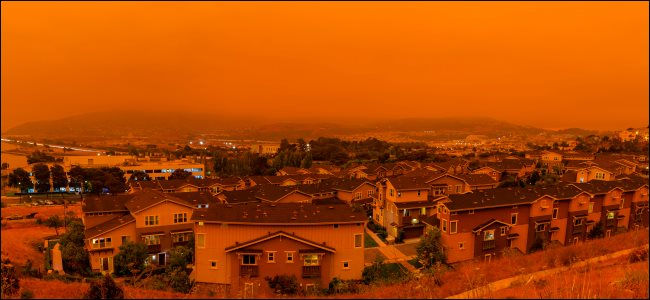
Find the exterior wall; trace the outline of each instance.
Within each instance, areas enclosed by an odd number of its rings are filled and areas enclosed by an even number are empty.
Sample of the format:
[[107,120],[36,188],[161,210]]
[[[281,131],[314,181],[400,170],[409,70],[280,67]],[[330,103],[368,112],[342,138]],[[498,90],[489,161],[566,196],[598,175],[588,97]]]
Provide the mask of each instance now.
[[117,166],[124,171],[127,182],[134,171],[143,171],[153,178],[157,178],[166,181],[175,169],[184,169],[187,171],[191,172],[194,177],[200,176],[200,178],[205,178],[205,165],[198,163],[192,163],[177,161],[172,161],[168,162],[144,163],[139,163],[139,165],[131,166]]
[[[508,227],[500,223],[494,223],[475,234],[474,237],[474,256],[480,259],[481,258],[485,259],[486,255],[490,255],[492,258],[496,258],[498,253],[502,253],[503,249],[508,248],[509,246],[507,238],[508,234],[510,234],[510,231]],[[484,247],[489,243],[484,241],[484,232],[490,230],[494,230],[494,245],[492,248],[488,248]],[[506,231],[502,236],[501,231],[501,227],[506,227]]]
[[[338,199],[345,201],[349,203],[354,199],[355,199],[356,193],[361,193],[362,197],[360,198],[363,199],[374,196],[376,188],[368,183],[365,183],[353,190],[352,192],[340,190],[337,190],[336,195]],[[368,193],[369,191],[372,192],[370,195]]]
[[[339,228],[334,228],[332,224],[300,225],[225,224],[213,223],[206,223],[202,226],[195,222],[194,229],[196,235],[205,234],[205,247],[201,248],[197,243],[195,250],[196,259],[195,274],[197,282],[232,284],[236,283],[237,278],[229,278],[234,271],[232,269],[239,266],[233,265],[232,258],[225,252],[225,248],[264,236],[277,231],[283,231],[317,243],[324,243],[329,247],[335,248],[336,252],[332,254],[329,273],[323,272],[320,282],[325,285],[329,283],[334,276],[344,279],[360,279],[362,270],[364,266],[364,254],[363,239],[361,247],[354,248],[354,234],[364,234],[365,223],[339,224]],[[210,269],[209,261],[216,261],[220,269],[214,270]],[[350,261],[350,269],[343,270],[342,261]],[[297,255],[299,249],[295,249]],[[284,259],[280,255],[278,259]],[[298,278],[302,274],[296,274]],[[295,259],[299,259],[296,255]]]
[[[136,221],[136,228],[154,228],[162,226],[177,225],[173,222],[174,214],[179,213],[187,213],[187,220],[189,221],[184,224],[189,224],[189,227],[192,227],[190,220],[192,216],[193,209],[190,207],[174,203],[175,202],[166,201],[159,204],[136,213],[134,217]],[[159,224],[156,226],[145,226],[145,216],[150,216],[153,215],[159,215]]]
[[[100,249],[92,249],[92,239],[86,239],[86,248],[89,252],[89,256],[91,268],[93,270],[100,271],[100,258],[105,257],[113,257],[119,252],[119,248],[122,244],[122,236],[127,236],[129,241],[136,241],[136,233],[135,222],[131,223],[100,235],[94,238],[103,238],[110,237],[112,246]],[[111,272],[112,270],[112,264],[111,267]]]
[[[258,276],[249,278],[240,277],[240,268],[242,257],[235,251],[227,253],[228,264],[232,266],[230,276],[233,286],[239,286],[244,282],[253,282],[268,286],[265,277],[271,277],[281,274],[295,274],[298,280],[299,284],[317,284],[322,287],[328,286],[329,281],[321,282],[321,278],[332,278],[331,272],[337,268],[342,269],[342,262],[333,261],[333,256],[330,252],[284,237],[276,237],[276,238],[247,247],[241,250],[250,249],[263,250],[257,262]],[[316,250],[325,254],[321,258],[320,262],[321,277],[319,278],[302,278],[304,260],[297,250]],[[272,250],[275,254],[275,262],[268,262],[268,252]],[[294,252],[293,262],[288,262],[286,252]],[[352,269],[345,269],[345,271],[349,271]],[[209,270],[216,271],[214,268]],[[347,272],[343,272],[346,276]]]
[[553,209],[558,209],[557,217],[554,219],[552,218],[550,226],[559,228],[559,230],[551,233],[551,241],[556,241],[564,245],[565,245],[567,233],[567,223],[569,220],[569,209],[570,201],[562,200],[564,201],[556,201],[553,205]]
[[500,181],[500,179],[501,173],[491,168],[490,168],[482,167],[484,168],[480,168],[472,172],[472,174],[485,174],[489,176],[496,181]]
[[[429,182],[428,183],[433,186],[438,186],[443,185],[447,186],[446,195],[455,194],[469,192],[471,189],[468,184],[464,181],[453,177],[448,176],[444,176]],[[451,190],[449,190],[448,186],[451,186]],[[460,187],[460,191],[456,190]]]
[[[474,258],[475,254],[475,238],[472,232],[460,232],[456,234],[443,234],[442,236],[443,244],[448,248],[445,248],[447,256],[448,263],[453,263],[470,260]],[[463,249],[459,249],[461,242],[463,245]]]

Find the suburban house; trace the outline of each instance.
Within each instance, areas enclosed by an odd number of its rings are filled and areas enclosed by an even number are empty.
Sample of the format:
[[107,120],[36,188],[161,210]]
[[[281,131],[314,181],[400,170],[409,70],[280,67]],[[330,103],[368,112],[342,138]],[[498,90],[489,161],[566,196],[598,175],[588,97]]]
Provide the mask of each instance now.
[[367,219],[363,212],[356,212],[348,205],[321,205],[294,203],[262,203],[254,205],[232,205],[224,204],[196,211],[192,218],[196,240],[194,277],[197,282],[227,284],[234,288],[243,288],[250,285],[255,289],[268,289],[268,285],[264,278],[279,275],[295,275],[303,289],[307,290],[326,287],[334,277],[342,279],[360,279],[364,264],[364,230]]
[[189,193],[183,198],[167,193],[146,189],[131,194],[111,196],[89,197],[85,198],[82,204],[83,220],[85,227],[86,248],[89,253],[92,270],[113,273],[113,258],[119,251],[120,246],[129,241],[141,242],[147,245],[147,252],[151,255],[147,262],[165,266],[167,259],[167,251],[174,246],[187,244],[188,239],[192,236],[193,226],[190,220],[194,211],[198,207],[214,206],[219,202],[206,192],[201,195],[199,191],[193,198]]

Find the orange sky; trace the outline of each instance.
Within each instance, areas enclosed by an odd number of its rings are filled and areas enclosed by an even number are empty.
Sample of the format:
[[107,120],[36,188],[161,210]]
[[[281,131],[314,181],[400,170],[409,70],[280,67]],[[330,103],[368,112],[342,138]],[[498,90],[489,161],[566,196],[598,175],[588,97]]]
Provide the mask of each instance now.
[[86,112],[122,109],[146,109],[227,113],[242,111],[254,114],[271,113],[276,117],[300,115],[325,120],[331,118],[388,118],[484,115],[510,122],[548,128],[572,127],[614,129],[648,125],[648,2],[484,2],[408,2],[301,2],[297,3],[211,2],[141,2],[2,2],[2,131],[27,121],[54,119]]

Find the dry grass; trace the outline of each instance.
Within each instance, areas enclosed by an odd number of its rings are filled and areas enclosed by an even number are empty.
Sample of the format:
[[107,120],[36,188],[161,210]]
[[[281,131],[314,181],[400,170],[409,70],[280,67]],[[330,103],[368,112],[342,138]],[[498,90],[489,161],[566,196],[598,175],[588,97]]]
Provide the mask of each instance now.
[[[436,286],[431,277],[427,276],[400,284],[381,286],[366,287],[359,294],[351,295],[340,295],[335,298],[443,298],[483,286],[491,282],[512,277],[519,275],[568,265],[573,262],[643,245],[648,243],[648,229],[643,229],[638,231],[621,234],[605,239],[596,240],[581,244],[555,248],[527,255],[515,255],[497,259],[493,259],[491,263],[477,262],[468,262],[456,265],[454,270],[448,271],[440,276],[442,286]],[[485,291],[482,296],[490,298],[494,295],[489,291]],[[629,274],[628,277],[637,278],[637,283],[640,276],[638,273],[635,277]],[[578,294],[573,291],[571,298],[575,298]],[[531,297],[540,297],[540,295],[529,295]],[[647,293],[648,286],[646,281],[645,288]],[[645,273],[646,279],[648,273],[646,268]],[[562,298],[568,294],[561,294]],[[634,295],[626,295],[627,298]]]
[[3,227],[1,231],[2,236],[1,245],[2,258],[8,257],[14,265],[23,265],[28,259],[32,259],[34,268],[44,268],[44,259],[43,254],[36,249],[34,245],[43,243],[44,238],[55,234],[55,230],[44,226],[34,224],[34,220],[24,220],[26,221],[30,221],[30,223],[22,222],[21,225],[26,227],[20,228],[7,228]]
[[[24,216],[31,213],[35,212],[38,214],[34,217],[43,219],[55,214],[57,215],[64,216],[64,210],[63,205],[53,205],[49,206],[33,206],[29,207],[25,206],[16,206],[1,208],[1,216],[4,218],[15,214]],[[76,204],[72,205],[68,205],[65,211],[73,211],[77,216],[81,216],[81,208],[80,204]]]

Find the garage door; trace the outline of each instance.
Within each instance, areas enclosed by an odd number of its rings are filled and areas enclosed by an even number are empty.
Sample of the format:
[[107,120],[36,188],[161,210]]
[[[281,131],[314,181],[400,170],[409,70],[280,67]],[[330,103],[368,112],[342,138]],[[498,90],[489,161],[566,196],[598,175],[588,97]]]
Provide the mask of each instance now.
[[407,227],[403,228],[404,232],[404,239],[407,239],[418,238],[422,236],[424,231],[424,226],[418,226],[414,227]]

